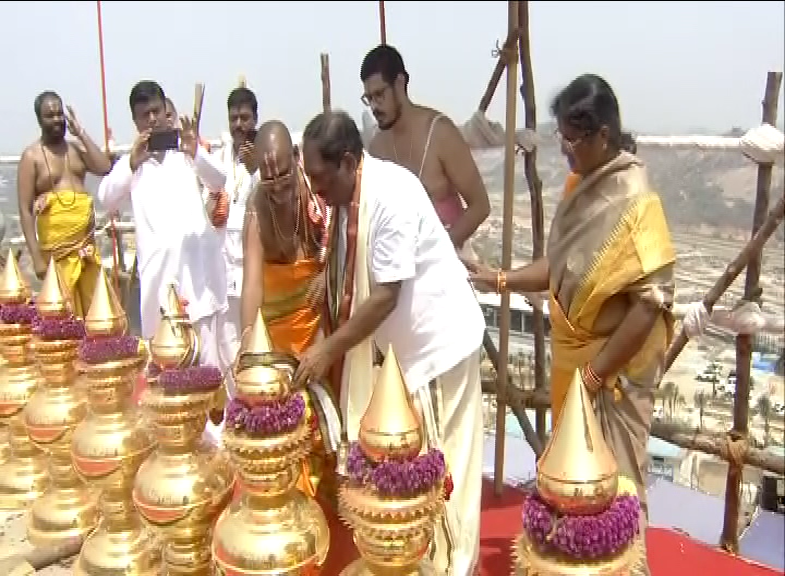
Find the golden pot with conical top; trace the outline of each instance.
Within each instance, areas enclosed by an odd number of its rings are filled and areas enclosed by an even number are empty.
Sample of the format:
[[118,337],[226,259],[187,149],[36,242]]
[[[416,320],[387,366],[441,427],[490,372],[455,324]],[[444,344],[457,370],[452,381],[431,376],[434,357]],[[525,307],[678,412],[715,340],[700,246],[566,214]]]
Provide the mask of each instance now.
[[605,440],[580,374],[577,370],[567,392],[561,414],[548,444],[537,465],[536,490],[525,499],[523,506],[523,532],[514,543],[514,576],[626,576],[641,557],[642,547],[638,530],[640,508],[634,483],[619,476],[617,463]]
[[[158,443],[156,450],[139,466],[132,493],[134,505],[145,522],[159,534],[164,543],[163,560],[169,575],[207,576],[212,574],[210,547],[210,532],[215,519],[231,498],[234,485],[234,471],[226,455],[202,440],[207,417],[223,379],[216,367],[181,366],[162,370],[149,384],[140,401]],[[174,323],[182,324],[182,320],[163,315],[164,329],[159,328],[150,347],[153,362],[161,368],[160,360],[167,364],[170,357],[160,358],[155,354],[162,350],[171,350],[179,346],[186,350],[186,357],[195,355],[186,342],[186,331],[175,329]]]
[[219,517],[214,532],[212,547],[216,575],[271,576],[275,575],[302,576],[313,574],[326,559],[330,536],[325,516],[318,503],[297,487],[304,460],[311,450],[312,434],[306,415],[304,392],[290,390],[291,376],[296,366],[296,360],[271,352],[270,342],[262,317],[258,312],[247,346],[241,351],[235,377],[237,397],[228,406],[223,439],[237,471],[241,493]]
[[0,354],[3,360],[0,378],[0,423],[4,424],[7,437],[7,453],[3,461],[3,473],[0,477],[0,509],[18,509],[25,508],[42,493],[48,481],[46,455],[29,440],[22,416],[23,410],[39,383],[38,373],[30,347],[32,327],[36,314],[35,308],[30,302],[30,291],[21,274],[13,251],[9,250],[5,268],[0,279]]
[[537,464],[536,488],[540,496],[556,511],[570,516],[595,514],[607,509],[617,492],[618,484],[618,465],[604,438],[599,423],[594,415],[592,404],[578,371],[567,393],[561,414],[549,442]]
[[32,335],[32,326],[36,316],[35,306],[30,302],[30,291],[23,278],[13,251],[9,249],[5,267],[0,278],[0,386],[0,422],[5,428],[6,438],[0,440],[5,443],[6,454],[2,459],[2,473],[0,477],[0,509],[23,509],[42,494],[48,481],[46,455],[29,440],[22,416],[22,411],[39,384],[38,372],[30,346]]
[[89,413],[74,431],[71,443],[71,454],[75,470],[84,481],[102,491],[99,503],[102,518],[98,526],[86,539],[72,571],[78,576],[103,576],[109,574],[122,574],[126,576],[156,576],[160,573],[161,555],[160,544],[135,511],[131,494],[137,469],[154,449],[155,443],[152,432],[132,400],[133,388],[148,357],[138,338],[126,335],[127,319],[103,270],[99,273],[90,308],[85,318],[86,339],[81,346],[77,368],[82,374],[82,382],[87,392]]
[[36,302],[38,314],[32,344],[41,377],[41,384],[24,409],[24,421],[30,439],[49,455],[49,472],[51,484],[44,494],[33,503],[28,520],[28,538],[36,546],[52,546],[77,537],[84,538],[98,522],[97,492],[89,488],[77,475],[72,464],[70,452],[71,437],[75,428],[87,414],[87,398],[84,388],[79,385],[74,363],[79,345],[84,335],[84,327],[82,321],[74,317],[70,295],[61,278],[54,260],[50,260],[49,266]]
[[[436,522],[443,512],[446,468],[443,453],[431,447],[424,453],[425,437],[420,416],[416,413],[405,385],[395,353],[390,346],[373,389],[372,397],[360,423],[359,441],[351,447],[347,467],[348,477],[340,492],[339,511],[354,531],[354,541],[362,557],[342,571],[342,576],[420,576],[435,574],[435,568],[425,556],[433,537]],[[376,471],[381,465],[386,468],[387,481],[383,481]],[[411,482],[402,477],[407,474],[420,477],[423,481]]]

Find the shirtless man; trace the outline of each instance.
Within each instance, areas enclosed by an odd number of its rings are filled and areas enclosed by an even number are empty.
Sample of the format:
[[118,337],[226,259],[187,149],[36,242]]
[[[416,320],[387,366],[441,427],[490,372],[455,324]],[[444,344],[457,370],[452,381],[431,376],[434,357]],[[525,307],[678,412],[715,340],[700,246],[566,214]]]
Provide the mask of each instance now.
[[436,110],[411,103],[407,92],[409,77],[400,53],[390,45],[380,45],[369,52],[363,60],[360,73],[364,88],[362,100],[371,110],[378,124],[379,130],[370,143],[368,152],[373,156],[394,162],[407,168],[418,176],[431,198],[435,209],[457,249],[461,250],[490,212],[488,195],[470,150],[461,133],[451,120]]
[[[71,107],[64,109],[62,99],[55,92],[47,91],[38,95],[34,102],[34,109],[41,131],[41,137],[26,148],[19,162],[17,180],[20,222],[36,274],[40,280],[45,274],[50,256],[54,258],[62,278],[70,288],[77,315],[84,316],[90,304],[100,262],[94,239],[95,221],[92,196],[85,189],[84,181],[87,172],[104,177],[111,169],[111,159],[92,140],[78,122]],[[76,141],[66,140],[66,129],[75,137]]]
[[[260,309],[274,350],[298,358],[320,337],[322,316],[323,270],[325,266],[328,214],[324,201],[312,192],[303,172],[289,131],[281,121],[267,121],[259,127],[254,144],[255,164],[259,166],[256,189],[247,200],[243,233],[243,276],[240,308],[243,340],[247,337]],[[309,459],[298,485],[306,493],[314,495],[317,489],[331,501],[335,496],[335,488],[332,457],[339,438],[334,433],[340,429],[338,413],[325,387],[311,383],[305,396],[309,414],[316,419],[322,440]],[[317,403],[321,410],[311,409]]]

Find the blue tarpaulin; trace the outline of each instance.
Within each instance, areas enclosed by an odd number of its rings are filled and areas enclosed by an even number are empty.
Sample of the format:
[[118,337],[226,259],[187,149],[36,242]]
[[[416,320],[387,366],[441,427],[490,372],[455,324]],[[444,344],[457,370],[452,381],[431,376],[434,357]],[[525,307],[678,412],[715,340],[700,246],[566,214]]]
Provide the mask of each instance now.
[[785,516],[769,511],[759,510],[750,525],[740,538],[740,553],[743,557],[785,572]]

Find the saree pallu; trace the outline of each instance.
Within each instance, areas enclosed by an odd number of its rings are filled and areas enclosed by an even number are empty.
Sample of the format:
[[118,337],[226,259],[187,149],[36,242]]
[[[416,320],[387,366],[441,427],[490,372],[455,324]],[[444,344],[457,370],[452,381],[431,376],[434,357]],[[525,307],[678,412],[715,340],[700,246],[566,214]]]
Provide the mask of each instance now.
[[92,196],[83,191],[57,190],[46,194],[38,209],[36,221],[37,235],[40,249],[45,258],[54,258],[62,280],[68,288],[73,302],[75,315],[83,318],[89,309],[101,264],[94,237],[95,229],[95,220]]
[[660,198],[650,187],[642,162],[633,155],[623,153],[576,184],[559,205],[551,226],[547,252],[550,272],[550,303],[552,359],[551,390],[553,423],[557,423],[570,380],[575,371],[595,358],[636,301],[641,300],[659,309],[660,313],[645,342],[619,374],[611,377],[614,389],[603,389],[596,398],[595,406],[606,438],[617,459],[621,472],[636,482],[645,505],[646,448],[650,426],[654,390],[662,373],[665,352],[673,334],[673,320],[669,310],[674,291],[673,268],[675,255]]
[[[262,314],[275,351],[290,354],[298,358],[318,339],[321,315],[308,301],[307,297],[313,279],[320,271],[320,264],[314,259],[303,259],[289,264],[265,263],[263,267],[263,293]],[[334,477],[335,459],[334,451],[335,423],[330,421],[332,412],[327,404],[337,405],[328,393],[329,386],[320,387],[318,391],[313,386],[301,392],[306,406],[306,417],[314,435],[314,443],[310,456],[303,461],[303,468],[297,486],[312,498],[318,491],[330,501],[338,486]]]

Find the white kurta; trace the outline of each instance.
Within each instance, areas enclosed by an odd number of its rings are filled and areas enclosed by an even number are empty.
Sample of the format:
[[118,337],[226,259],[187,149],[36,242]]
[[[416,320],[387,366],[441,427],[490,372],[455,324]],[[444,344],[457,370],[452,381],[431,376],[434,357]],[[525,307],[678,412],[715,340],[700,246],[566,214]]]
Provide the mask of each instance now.
[[[408,170],[393,163],[364,156],[359,214],[368,221],[358,224],[358,243],[364,233],[367,249],[356,251],[359,259],[364,252],[370,293],[380,283],[400,282],[401,286],[396,307],[372,336],[381,351],[392,345],[400,364],[407,386],[423,411],[427,434],[432,442],[443,450],[454,481],[454,492],[447,506],[447,525],[441,525],[435,540],[437,573],[453,576],[470,576],[476,564],[479,550],[479,531],[482,466],[482,421],[479,359],[485,325],[484,317],[468,281],[468,274],[419,179]],[[370,397],[366,370],[350,359],[350,353],[345,364],[341,398],[349,439],[356,439],[361,415]],[[347,210],[339,209],[338,262],[339,272],[345,267]],[[356,275],[353,311],[362,304],[361,288]],[[354,273],[362,272],[359,261]]]
[[227,276],[228,320],[231,325],[228,329],[234,329],[236,334],[234,338],[239,339],[241,331],[240,324],[240,300],[243,277],[243,256],[242,235],[246,205],[254,187],[254,179],[234,152],[231,139],[215,154],[226,175],[224,189],[228,196],[229,210],[223,245],[223,254],[226,265]]
[[226,267],[222,252],[222,234],[215,230],[208,220],[201,194],[200,180],[212,188],[223,188],[226,180],[223,168],[200,146],[194,160],[179,151],[168,151],[159,159],[151,158],[132,173],[128,154],[120,159],[100,184],[97,196],[107,211],[113,211],[130,199],[136,230],[136,245],[141,297],[141,336],[147,340],[153,336],[160,319],[160,309],[166,306],[167,286],[172,282],[177,284],[181,296],[188,301],[187,312],[201,338],[203,363],[216,366],[225,372],[234,360],[228,352],[233,345],[224,330],[227,301]]

